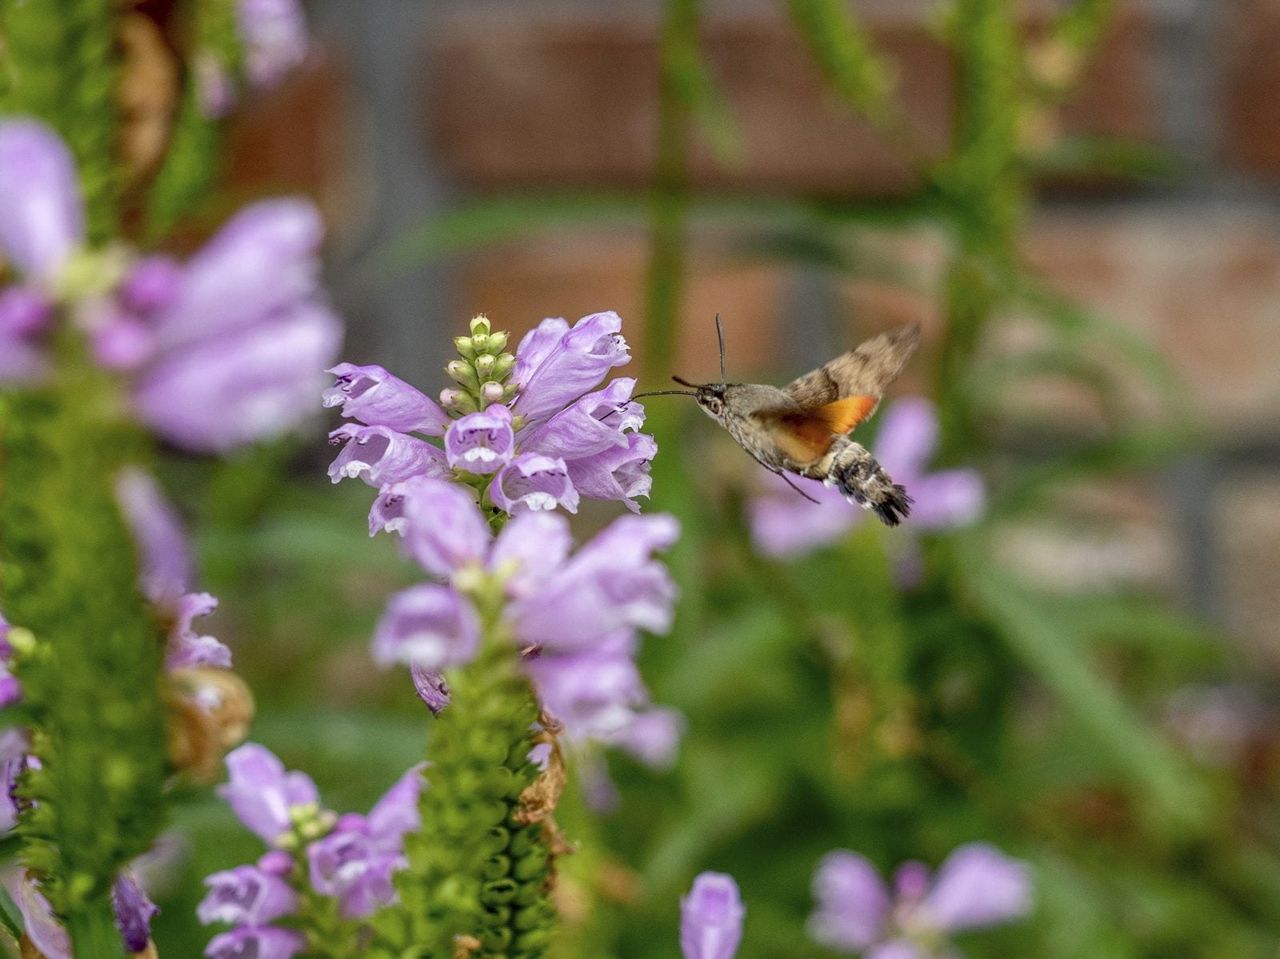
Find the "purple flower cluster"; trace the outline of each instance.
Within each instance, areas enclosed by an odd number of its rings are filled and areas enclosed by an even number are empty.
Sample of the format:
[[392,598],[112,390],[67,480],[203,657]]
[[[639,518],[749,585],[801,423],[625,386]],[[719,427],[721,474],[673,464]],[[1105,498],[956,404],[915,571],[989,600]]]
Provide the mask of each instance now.
[[320,371],[336,356],[342,325],[323,300],[318,281],[318,251],[323,231],[316,209],[303,200],[263,201],[240,212],[184,265],[164,256],[131,257],[119,249],[91,251],[86,246],[84,211],[69,149],[51,130],[31,120],[0,121],[0,252],[19,273],[19,280],[0,290],[0,381],[40,378],[47,369],[46,341],[60,312],[88,336],[97,362],[126,376],[134,415],[165,440],[190,450],[219,452],[284,433],[298,423],[321,381]]
[[[289,72],[305,60],[309,52],[310,44],[304,12],[300,0],[238,0],[235,4],[235,25],[241,48],[244,76],[251,88],[265,90],[277,86]],[[197,52],[194,67],[198,101],[204,115],[213,118],[224,116],[235,106],[237,99],[236,85],[224,60],[211,50]]]
[[227,755],[229,782],[218,789],[242,823],[272,847],[257,862],[210,875],[205,881],[209,890],[197,909],[202,923],[226,923],[234,928],[213,938],[205,954],[213,959],[237,959],[248,954],[263,959],[289,959],[307,946],[304,934],[280,924],[299,914],[302,893],[332,898],[344,918],[358,920],[395,901],[394,873],[405,865],[403,837],[419,826],[418,799],[424,784],[421,765],[411,768],[366,815],[348,814],[340,817],[322,808],[315,783],[302,772],[288,771],[277,757],[260,745],[247,744]]
[[[635,380],[621,377],[596,390],[611,369],[630,361],[618,314],[604,311],[583,318],[571,327],[563,319],[547,319],[522,339],[514,356],[505,352],[506,333],[492,333],[484,317],[472,321],[472,336],[457,338],[461,357],[447,367],[459,387],[443,390],[439,404],[379,366],[340,365],[332,369],[338,383],[324,393],[324,406],[337,407],[352,421],[331,433],[331,441],[344,447],[329,469],[332,481],[358,477],[380,491],[369,520],[371,532],[402,529],[402,484],[415,477],[449,478],[475,488],[484,506],[510,514],[563,508],[576,513],[581,497],[620,501],[637,512],[636,497],[649,495],[649,465],[657,449],[652,437],[639,432],[644,420],[644,407],[631,400]],[[441,438],[439,445],[423,437]]]
[[484,618],[493,615],[520,651],[544,709],[563,725],[570,739],[593,739],[620,746],[657,765],[668,763],[679,732],[679,719],[668,710],[643,710],[649,699],[633,660],[639,630],[662,632],[670,626],[675,588],[664,567],[651,554],[674,543],[677,524],[668,516],[621,517],[574,554],[567,520],[559,514],[524,511],[510,520],[495,538],[467,488],[438,479],[418,476],[399,485],[401,531],[408,552],[435,581],[414,586],[394,596],[376,630],[373,655],[379,663],[412,665],[421,695],[437,710],[448,700],[438,671],[465,664],[477,655]]
[[987,844],[973,843],[957,847],[932,877],[925,864],[906,862],[895,872],[893,890],[888,889],[873,865],[864,857],[846,850],[829,853],[820,863],[813,881],[817,907],[810,919],[810,932],[817,941],[844,954],[863,952],[865,959],[933,959],[943,954],[948,934],[1007,923],[1025,917],[1031,909],[1031,882],[1028,867]]
[[[952,469],[927,474],[926,467],[936,448],[939,423],[931,402],[920,397],[896,400],[886,410],[873,452],[883,467],[910,492],[914,502],[909,527],[920,530],[943,530],[970,524],[982,513],[985,499],[984,483],[975,469]],[[802,498],[780,478],[770,473],[763,478],[764,490],[751,501],[749,513],[751,531],[756,548],[765,555],[776,557],[793,556],[840,539],[862,520],[863,512],[851,509],[839,492],[815,480],[794,479],[817,503]],[[919,559],[911,544],[898,555],[898,571],[901,578],[910,583],[918,578]]]

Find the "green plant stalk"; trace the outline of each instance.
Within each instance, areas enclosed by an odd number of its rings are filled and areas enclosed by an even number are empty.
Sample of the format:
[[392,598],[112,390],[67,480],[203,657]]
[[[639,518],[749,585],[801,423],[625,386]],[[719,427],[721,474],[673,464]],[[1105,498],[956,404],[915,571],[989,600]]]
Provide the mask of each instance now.
[[119,68],[116,49],[116,27],[121,5],[115,0],[0,0],[0,60],[10,81],[4,87],[0,113],[33,116],[53,126],[67,142],[75,158],[87,210],[89,238],[96,243],[115,235],[119,219],[120,169],[117,154],[117,111],[115,98]]
[[0,403],[0,584],[6,616],[35,635],[36,648],[19,662],[19,674],[36,726],[33,749],[43,767],[27,774],[20,792],[36,804],[19,822],[23,861],[42,878],[42,889],[67,927],[79,957],[117,956],[122,948],[111,917],[110,887],[122,865],[148,848],[166,818],[162,793],[166,764],[165,712],[159,686],[164,634],[148,613],[137,590],[136,555],[114,500],[113,478],[120,466],[140,451],[141,439],[120,417],[121,401],[114,384],[87,359],[81,338],[68,331],[57,343],[57,376],[47,389],[6,395]]
[[485,616],[483,646],[477,659],[450,676],[451,704],[441,714],[431,732],[429,782],[420,799],[422,831],[406,836],[408,867],[396,876],[402,904],[379,919],[378,932],[386,940],[419,950],[412,954],[447,959],[457,955],[535,959],[545,955],[554,931],[555,911],[548,896],[553,863],[548,825],[522,821],[521,795],[537,778],[540,770],[526,758],[534,743],[531,728],[538,715],[529,681],[521,673],[516,645],[498,618],[499,609],[491,608]]

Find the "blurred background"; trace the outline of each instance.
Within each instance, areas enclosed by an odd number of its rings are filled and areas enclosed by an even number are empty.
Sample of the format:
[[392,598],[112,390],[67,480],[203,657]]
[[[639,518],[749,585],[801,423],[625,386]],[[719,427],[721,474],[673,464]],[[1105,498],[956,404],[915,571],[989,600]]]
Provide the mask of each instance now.
[[[349,324],[346,360],[381,364],[432,394],[464,322],[476,312],[519,334],[544,317],[619,311],[642,388],[717,375],[713,315],[724,317],[730,378],[784,382],[877,331],[919,321],[926,345],[895,393],[934,397],[944,426],[937,465],[979,467],[988,482],[988,513],[976,526],[926,542],[927,576],[900,591],[884,571],[888,539],[861,526],[842,544],[782,566],[754,555],[742,519],[755,467],[694,410],[655,398],[649,408],[660,443],[653,504],[681,515],[687,536],[672,562],[685,594],[676,633],[650,642],[647,670],[657,700],[684,709],[690,723],[679,767],[664,777],[611,759],[622,805],[603,822],[566,812],[582,843],[583,899],[599,903],[574,955],[672,956],[677,895],[703,867],[734,871],[749,906],[745,957],[818,955],[802,933],[811,869],[826,849],[856,847],[886,866],[910,856],[936,864],[956,842],[983,838],[1034,862],[1041,904],[1034,922],[965,945],[974,956],[1280,956],[1277,678],[1280,674],[1280,155],[1280,3],[1270,0],[951,4],[906,0],[852,3],[318,0],[308,6],[319,45],[304,69],[233,118],[221,186],[202,212],[214,220],[249,196],[286,189],[312,194],[329,218],[330,287]],[[387,593],[411,577],[390,543],[363,537],[368,490],[324,481],[325,445],[314,436],[217,466],[172,460],[167,477],[200,535],[205,580],[223,600],[218,627],[260,700],[254,737],[314,774],[334,808],[365,808],[420,751],[424,718],[406,683],[373,670],[365,643]],[[179,817],[192,842],[157,942],[201,942],[191,916],[200,875],[256,854],[214,800],[195,796]],[[579,766],[587,781],[604,771],[597,756]]]

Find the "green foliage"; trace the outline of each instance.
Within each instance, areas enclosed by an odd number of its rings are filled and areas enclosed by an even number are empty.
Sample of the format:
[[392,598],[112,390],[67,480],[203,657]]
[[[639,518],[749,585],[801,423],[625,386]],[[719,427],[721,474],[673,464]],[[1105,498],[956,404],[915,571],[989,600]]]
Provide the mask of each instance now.
[[139,440],[118,420],[119,402],[113,387],[79,352],[79,344],[69,337],[63,341],[60,375],[50,389],[5,395],[0,423],[3,487],[0,496],[0,567],[6,616],[35,635],[34,647],[22,655],[18,669],[27,705],[35,719],[34,750],[43,768],[28,772],[19,791],[37,804],[22,819],[23,859],[42,879],[42,887],[84,955],[105,956],[121,952],[107,897],[116,873],[129,859],[145,851],[164,823],[165,713],[158,686],[164,633],[145,611],[136,586],[136,558],[114,500],[113,476],[139,449]]

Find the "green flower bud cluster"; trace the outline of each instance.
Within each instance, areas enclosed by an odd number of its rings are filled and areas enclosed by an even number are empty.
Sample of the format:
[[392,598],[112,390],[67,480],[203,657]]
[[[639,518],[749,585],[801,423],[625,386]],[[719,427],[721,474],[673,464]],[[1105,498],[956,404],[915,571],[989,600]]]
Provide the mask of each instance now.
[[522,817],[521,795],[541,772],[528,758],[537,710],[527,681],[519,672],[516,648],[490,616],[482,655],[450,678],[452,702],[431,730],[429,786],[421,797],[422,831],[406,837],[407,868],[397,876],[404,916],[382,930],[387,939],[400,934],[424,956],[445,959],[464,953],[474,959],[538,959],[546,954],[553,934],[555,913],[548,897],[553,860],[545,826]]
[[458,388],[445,390],[441,395],[441,402],[447,408],[462,414],[479,411],[492,404],[508,402],[515,394],[515,385],[507,382],[516,359],[507,351],[508,335],[505,331],[493,332],[487,317],[477,316],[470,321],[470,335],[455,337],[459,359],[451,361],[445,368],[447,375],[458,384]]

